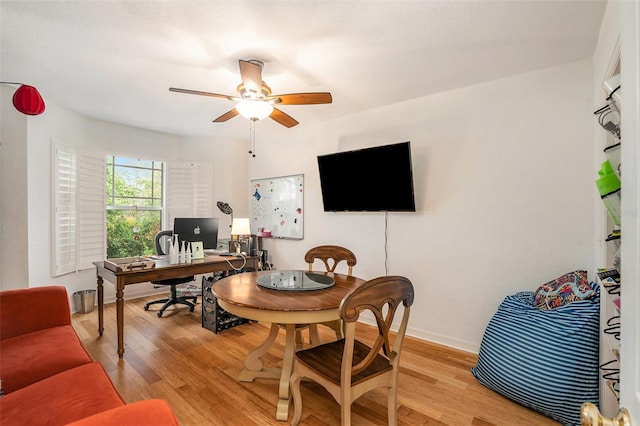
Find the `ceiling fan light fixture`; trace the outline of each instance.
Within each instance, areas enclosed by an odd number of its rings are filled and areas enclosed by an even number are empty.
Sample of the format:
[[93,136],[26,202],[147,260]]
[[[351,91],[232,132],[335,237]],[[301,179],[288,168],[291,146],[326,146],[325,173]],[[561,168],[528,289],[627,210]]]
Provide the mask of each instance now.
[[261,120],[270,116],[274,108],[272,104],[268,102],[256,100],[242,100],[236,104],[236,108],[240,115],[248,119],[253,120]]
[[290,94],[271,95],[271,89],[262,79],[262,69],[264,64],[257,60],[239,60],[241,83],[237,88],[239,96],[232,96],[208,92],[170,87],[169,91],[225,99],[236,102],[236,107],[211,121],[215,123],[225,122],[239,115],[251,121],[252,135],[254,131],[254,125],[256,121],[269,117],[276,122],[288,128],[295,126],[299,123],[292,117],[278,108],[274,108],[274,105],[303,105],[326,104],[332,103],[332,94],[328,92],[288,93]]

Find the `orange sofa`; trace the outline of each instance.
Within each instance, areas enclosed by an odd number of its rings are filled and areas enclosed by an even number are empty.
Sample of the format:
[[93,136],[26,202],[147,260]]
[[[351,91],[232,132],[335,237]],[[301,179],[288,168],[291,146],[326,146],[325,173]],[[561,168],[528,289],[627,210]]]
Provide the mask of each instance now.
[[165,401],[154,399],[125,404],[101,364],[93,360],[82,344],[71,324],[71,314],[66,289],[60,285],[24,289],[0,291],[0,375],[2,394],[0,398],[0,422],[2,426],[19,425],[114,425],[178,425],[178,421],[169,405]]

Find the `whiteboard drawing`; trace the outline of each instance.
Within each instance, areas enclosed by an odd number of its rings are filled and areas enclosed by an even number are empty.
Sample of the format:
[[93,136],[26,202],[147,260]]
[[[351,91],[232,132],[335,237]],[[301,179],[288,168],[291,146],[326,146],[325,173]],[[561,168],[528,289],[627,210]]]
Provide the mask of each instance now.
[[270,231],[271,237],[278,238],[303,239],[303,216],[304,174],[251,180],[251,200],[250,204],[251,214],[251,233],[260,236],[264,232]]

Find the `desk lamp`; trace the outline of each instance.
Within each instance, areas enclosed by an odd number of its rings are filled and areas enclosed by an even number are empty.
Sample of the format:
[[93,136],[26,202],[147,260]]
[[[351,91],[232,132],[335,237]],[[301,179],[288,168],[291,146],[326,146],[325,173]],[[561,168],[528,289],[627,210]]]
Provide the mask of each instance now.
[[236,254],[241,252],[241,236],[245,238],[246,249],[247,253],[250,253],[250,249],[249,244],[251,231],[250,227],[250,223],[248,218],[234,218],[232,222],[232,226],[231,231],[232,240],[234,240],[235,250]]
[[217,206],[222,213],[229,215],[231,215],[231,222],[229,226],[230,227],[232,226],[233,218],[233,210],[229,204],[225,202],[221,201],[217,201]]

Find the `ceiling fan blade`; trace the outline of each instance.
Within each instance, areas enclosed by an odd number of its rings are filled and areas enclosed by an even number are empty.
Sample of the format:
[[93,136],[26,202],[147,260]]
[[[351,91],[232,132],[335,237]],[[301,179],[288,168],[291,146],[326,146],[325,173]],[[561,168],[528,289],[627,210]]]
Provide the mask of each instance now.
[[268,96],[266,100],[276,100],[277,103],[281,105],[298,105],[321,104],[325,104],[332,103],[332,95],[328,92],[314,92],[310,93],[299,93]]
[[193,90],[185,89],[170,87],[169,90],[173,92],[198,95],[219,98],[224,98],[229,100],[236,101],[240,99],[238,98],[226,95],[207,92]]
[[260,94],[262,86],[262,63],[258,61],[251,61],[239,60],[240,72],[242,79],[243,84],[246,90],[251,93]]
[[213,120],[213,122],[225,122],[239,114],[237,110],[235,108]]
[[295,119],[282,111],[274,107],[272,114],[271,112],[270,118],[282,125],[288,128],[290,128],[298,124],[300,124]]

